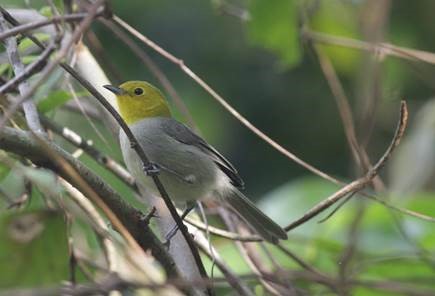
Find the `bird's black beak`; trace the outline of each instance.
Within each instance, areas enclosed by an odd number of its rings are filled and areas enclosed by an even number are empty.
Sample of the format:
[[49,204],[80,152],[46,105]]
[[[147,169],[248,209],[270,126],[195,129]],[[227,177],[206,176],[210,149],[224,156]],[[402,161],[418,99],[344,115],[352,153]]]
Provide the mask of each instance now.
[[126,92],[122,89],[118,87],[110,85],[104,85],[103,87],[110,91],[116,95],[121,95],[125,93]]

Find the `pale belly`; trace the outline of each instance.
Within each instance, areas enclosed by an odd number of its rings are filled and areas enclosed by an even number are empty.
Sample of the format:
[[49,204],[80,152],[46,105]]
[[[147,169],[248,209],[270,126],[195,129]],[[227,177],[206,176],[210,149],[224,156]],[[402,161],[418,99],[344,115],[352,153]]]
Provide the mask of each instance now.
[[[168,194],[173,201],[177,203],[207,198],[220,193],[219,189],[222,178],[226,178],[210,157],[194,146],[181,143],[161,132],[152,126],[148,127],[142,123],[139,125],[133,125],[131,129],[133,133],[138,138],[145,153],[150,160],[160,166],[160,172],[158,176]],[[140,184],[155,195],[161,196],[151,177],[145,175],[143,168],[142,163],[134,150],[130,148],[130,144],[124,133],[120,132],[120,139],[124,160],[129,170]]]

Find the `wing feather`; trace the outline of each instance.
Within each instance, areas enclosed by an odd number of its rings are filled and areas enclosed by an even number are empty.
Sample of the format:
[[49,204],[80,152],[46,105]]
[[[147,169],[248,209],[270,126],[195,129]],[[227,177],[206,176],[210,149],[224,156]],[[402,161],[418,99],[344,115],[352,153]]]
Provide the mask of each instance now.
[[187,145],[192,145],[196,147],[211,157],[221,170],[230,178],[231,182],[235,187],[240,188],[244,188],[244,183],[237,171],[231,163],[221,154],[213,147],[207,143],[204,139],[197,135],[189,128],[183,124],[173,119],[168,118],[162,125],[163,130],[170,136],[178,141]]

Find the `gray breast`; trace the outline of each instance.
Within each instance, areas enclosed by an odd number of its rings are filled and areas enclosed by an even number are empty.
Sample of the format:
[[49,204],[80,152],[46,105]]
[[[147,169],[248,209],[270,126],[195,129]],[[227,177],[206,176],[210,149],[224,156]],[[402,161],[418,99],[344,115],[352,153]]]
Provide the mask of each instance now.
[[[150,160],[160,166],[161,168],[159,177],[168,193],[173,200],[177,202],[206,198],[206,196],[216,189],[219,169],[209,156],[193,145],[189,145],[178,141],[166,133],[163,126],[168,124],[168,120],[173,120],[175,124],[180,124],[173,119],[161,118],[152,118],[148,119],[143,119],[129,127],[139,142],[147,156]],[[142,169],[142,164],[134,150],[130,148],[129,142],[124,132],[120,131],[120,141],[123,153],[124,160],[128,168],[137,180],[149,190],[159,195],[151,178],[146,177]]]

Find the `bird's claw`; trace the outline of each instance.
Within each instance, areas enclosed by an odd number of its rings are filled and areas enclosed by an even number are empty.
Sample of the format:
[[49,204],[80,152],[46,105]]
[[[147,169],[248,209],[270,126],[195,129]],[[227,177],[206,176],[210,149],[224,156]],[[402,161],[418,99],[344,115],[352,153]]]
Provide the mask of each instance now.
[[144,165],[143,169],[145,173],[147,176],[158,175],[160,172],[160,167],[156,163],[150,162],[148,163],[150,164]]
[[165,236],[165,242],[163,243],[164,245],[169,247],[170,242],[171,240],[175,235],[179,229],[178,225],[174,225],[174,226]]

